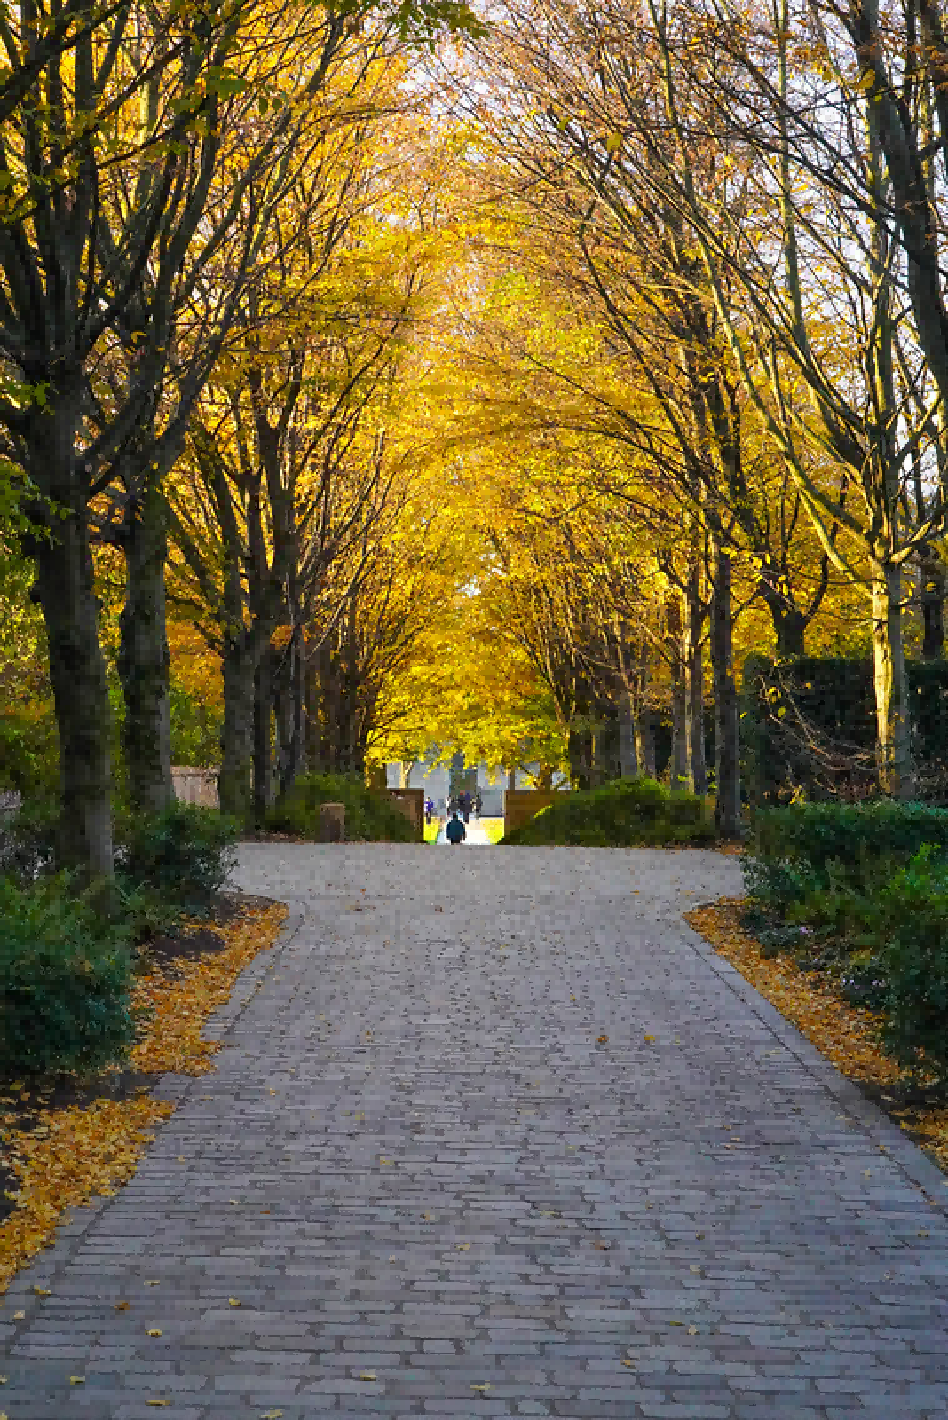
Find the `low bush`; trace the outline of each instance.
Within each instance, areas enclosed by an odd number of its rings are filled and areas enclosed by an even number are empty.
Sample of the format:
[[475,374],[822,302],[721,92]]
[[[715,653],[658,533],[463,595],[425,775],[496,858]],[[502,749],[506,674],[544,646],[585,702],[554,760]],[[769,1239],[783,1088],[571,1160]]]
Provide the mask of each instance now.
[[345,836],[347,840],[414,842],[418,838],[413,825],[385,794],[367,787],[362,779],[355,775],[331,774],[310,774],[297,778],[292,787],[266,815],[267,828],[305,838],[316,838],[319,830],[319,806],[324,803],[335,802],[345,804]]
[[901,1064],[915,1073],[935,1073],[944,1083],[948,1078],[948,867],[933,846],[927,844],[878,894],[880,913],[876,947],[880,966],[886,980],[883,1043]]
[[705,842],[715,839],[715,831],[704,800],[697,796],[679,791],[671,793],[655,780],[642,778],[613,781],[595,790],[565,793],[525,824],[504,836],[502,844],[536,845],[555,844],[574,846],[638,846],[668,843]]
[[117,816],[115,829],[117,873],[125,892],[139,892],[138,905],[145,903],[141,894],[150,890],[170,902],[193,909],[206,903],[212,894],[221,888],[236,861],[235,847],[239,836],[239,826],[236,820],[211,809],[175,801],[159,813],[124,812]]
[[865,804],[812,803],[757,810],[753,819],[752,832],[745,859],[754,861],[751,878],[753,895],[778,901],[785,898],[790,885],[786,870],[804,873],[807,888],[830,886],[830,864],[837,863],[836,880],[865,891],[878,879],[880,859],[902,866],[927,842],[948,855],[948,810],[915,803],[904,804],[885,799]]
[[125,926],[105,924],[82,899],[71,895],[72,885],[65,874],[20,887],[9,880],[0,880],[0,1076],[6,1079],[68,1071],[83,1073],[102,1069],[124,1057],[135,1036],[130,996],[132,966]]

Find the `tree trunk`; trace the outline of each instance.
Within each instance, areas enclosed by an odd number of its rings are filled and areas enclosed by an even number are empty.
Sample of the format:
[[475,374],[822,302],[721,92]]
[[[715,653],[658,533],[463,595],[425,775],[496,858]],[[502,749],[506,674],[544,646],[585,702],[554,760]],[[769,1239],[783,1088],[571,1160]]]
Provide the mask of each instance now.
[[632,697],[627,688],[620,692],[619,709],[619,768],[621,778],[637,778],[639,769],[638,762]]
[[732,626],[731,560],[717,536],[712,536],[713,572],[711,643],[715,720],[715,824],[719,834],[727,838],[739,837],[741,825],[739,754],[739,708],[733,667]]
[[166,634],[164,569],[167,558],[167,522],[165,500],[159,489],[150,488],[131,512],[124,542],[127,579],[126,596],[120,619],[120,644],[118,662],[125,706],[123,740],[130,801],[136,808],[156,812],[166,809],[173,800],[170,735],[170,652]]
[[945,631],[944,626],[944,607],[946,592],[946,575],[944,563],[930,549],[925,549],[919,560],[920,599],[924,627],[921,654],[924,659],[941,659],[944,652]]
[[322,758],[321,727],[319,710],[320,688],[319,667],[320,669],[321,647],[310,648],[309,654],[304,657],[301,673],[304,687],[303,697],[304,705],[304,751],[306,771],[310,773],[322,772],[323,767]]
[[778,658],[797,656],[803,656],[805,652],[806,617],[803,611],[796,607],[788,607],[784,604],[778,605],[774,602],[768,602],[776,635],[776,653]]
[[253,776],[253,813],[255,828],[263,828],[272,798],[272,771],[271,726],[273,665],[271,648],[266,647],[259,659],[254,676]]
[[534,777],[534,787],[538,790],[548,791],[552,790],[552,786],[554,771],[554,766],[545,764],[539,764],[537,773]]
[[635,749],[637,762],[642,776],[655,779],[656,775],[656,762],[653,718],[651,709],[644,705],[634,720]]
[[61,804],[59,851],[63,865],[75,868],[88,877],[111,877],[114,871],[111,812],[110,713],[105,665],[100,646],[88,528],[83,507],[53,524],[51,542],[38,538],[32,549],[36,558],[37,592],[43,612],[48,642],[50,673],[59,733]]
[[702,617],[700,597],[700,569],[695,564],[691,570],[686,601],[685,662],[689,724],[690,768],[693,791],[700,795],[706,794],[708,786],[704,734],[703,660],[700,642]]
[[901,581],[900,568],[892,566],[888,559],[872,558],[870,564],[872,595],[872,618],[874,686],[877,728],[877,759],[879,787],[884,794],[894,799],[909,800],[914,796],[915,788],[910,739],[909,697],[901,630]]
[[247,654],[241,635],[226,646],[223,659],[224,711],[221,765],[218,780],[219,803],[222,812],[236,816],[244,826],[249,826],[252,818],[253,802],[252,784],[255,686],[255,658]]
[[280,795],[288,792],[299,772],[302,762],[303,672],[300,631],[296,629],[293,633],[274,681],[273,693],[277,766]]
[[506,789],[509,791],[515,791],[516,787],[516,767],[514,766],[508,769]]
[[689,689],[686,676],[686,660],[679,593],[673,593],[667,600],[668,632],[668,645],[670,654],[672,734],[671,757],[669,767],[669,786],[672,791],[693,789],[691,765],[689,722]]

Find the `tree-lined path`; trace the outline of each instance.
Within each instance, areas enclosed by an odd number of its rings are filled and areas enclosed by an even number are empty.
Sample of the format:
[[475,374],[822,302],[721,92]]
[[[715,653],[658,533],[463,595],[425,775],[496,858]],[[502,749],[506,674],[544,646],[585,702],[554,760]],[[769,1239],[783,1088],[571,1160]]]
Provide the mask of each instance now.
[[741,889],[737,861],[709,851],[528,850],[453,855],[414,846],[244,845],[237,877],[242,888],[287,900],[292,910],[283,942],[249,970],[216,1027],[228,1041],[212,1076],[164,1083],[181,1101],[128,1188],[76,1219],[57,1244],[17,1279],[0,1308],[4,1409],[10,1419],[193,1420],[340,1415],[679,1417],[694,1420],[851,1420],[868,1415],[933,1420],[948,1413],[948,1242],[942,1177],[681,921],[682,909]]

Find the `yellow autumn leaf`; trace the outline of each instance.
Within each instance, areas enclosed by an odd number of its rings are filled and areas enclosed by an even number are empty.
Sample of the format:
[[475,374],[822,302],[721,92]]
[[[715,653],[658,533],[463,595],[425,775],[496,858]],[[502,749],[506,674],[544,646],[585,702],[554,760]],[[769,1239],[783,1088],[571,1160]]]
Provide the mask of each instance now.
[[130,1302],[123,1300],[114,1304],[113,1310],[118,1311],[124,1311],[130,1309]]
[[168,1407],[170,1403],[167,1399],[151,1398],[145,1401],[145,1405],[152,1407]]
[[475,1391],[482,1392],[488,1392],[491,1388],[490,1383],[482,1383],[480,1384],[471,1384],[470,1388]]
[[70,1385],[80,1385],[85,1383],[85,1376],[70,1376],[69,1381]]
[[462,1251],[466,1251],[470,1250],[471,1244],[469,1243],[456,1244],[456,1250]]
[[282,1409],[272,1409],[263,1413],[260,1420],[280,1420],[283,1415]]
[[38,1297],[46,1297],[51,1295],[51,1289],[45,1288],[38,1285],[34,1285],[33,1290]]
[[18,1310],[13,1312],[13,1320],[21,1320],[25,1319],[26,1314],[24,1310]]
[[654,1035],[648,1034],[644,1034],[644,1042],[650,1044],[655,1043],[655,1039]]
[[372,1371],[363,1371],[359,1373],[359,1379],[365,1381],[376,1381],[376,1373]]
[[159,1337],[163,1334],[162,1329],[158,1328],[148,1328],[146,1334],[151,1337]]
[[234,1307],[241,1307],[241,1300],[234,1297],[229,1297],[228,1302],[229,1306]]

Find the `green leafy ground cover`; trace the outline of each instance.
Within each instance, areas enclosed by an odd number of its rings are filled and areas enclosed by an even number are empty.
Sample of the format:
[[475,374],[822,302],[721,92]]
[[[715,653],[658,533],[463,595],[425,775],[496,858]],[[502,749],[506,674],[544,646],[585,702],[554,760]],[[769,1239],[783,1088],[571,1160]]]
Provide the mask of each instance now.
[[948,811],[915,804],[902,805],[884,801],[865,806],[803,805],[758,813],[743,862],[748,899],[742,922],[755,934],[765,957],[789,952],[801,970],[827,975],[846,1000],[879,1016],[878,1041],[917,1085],[939,1092],[948,1087]]

